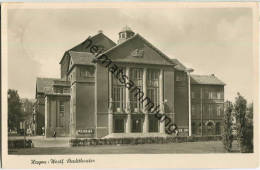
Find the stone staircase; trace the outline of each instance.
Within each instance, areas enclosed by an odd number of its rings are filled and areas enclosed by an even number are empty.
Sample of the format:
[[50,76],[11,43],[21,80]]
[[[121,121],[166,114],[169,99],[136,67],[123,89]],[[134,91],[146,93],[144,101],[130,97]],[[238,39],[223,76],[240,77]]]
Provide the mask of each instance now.
[[153,137],[166,137],[170,135],[159,133],[114,133],[110,134],[102,138],[138,138]]

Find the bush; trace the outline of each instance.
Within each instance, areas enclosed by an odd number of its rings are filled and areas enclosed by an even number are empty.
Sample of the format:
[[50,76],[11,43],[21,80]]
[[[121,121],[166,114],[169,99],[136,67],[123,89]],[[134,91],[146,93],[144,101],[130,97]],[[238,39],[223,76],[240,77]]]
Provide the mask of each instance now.
[[70,142],[70,146],[74,147],[81,146],[88,146],[105,145],[109,145],[128,144],[132,145],[145,144],[156,144],[175,143],[189,142],[208,141],[215,141],[220,140],[223,138],[220,136],[179,136],[177,137],[173,136],[170,136],[166,137],[148,137],[140,138],[142,137],[134,138],[119,138],[99,139],[88,139],[90,138],[84,139],[71,139]]
[[225,104],[225,108],[224,123],[224,128],[223,139],[222,141],[224,145],[224,147],[227,152],[231,152],[232,148],[233,137],[232,132],[232,123],[231,116],[233,108],[233,106],[231,102],[227,101]]
[[20,139],[16,140],[8,140],[8,147],[9,149],[18,148],[31,148],[33,147],[33,143],[32,140],[29,140]]
[[[247,108],[247,102],[238,92],[238,97],[236,97],[235,105],[235,109],[237,124],[237,140],[240,147],[240,152],[243,153],[252,153],[253,151],[253,119],[252,121],[253,113],[253,104],[251,107]],[[248,114],[249,112],[249,116]]]

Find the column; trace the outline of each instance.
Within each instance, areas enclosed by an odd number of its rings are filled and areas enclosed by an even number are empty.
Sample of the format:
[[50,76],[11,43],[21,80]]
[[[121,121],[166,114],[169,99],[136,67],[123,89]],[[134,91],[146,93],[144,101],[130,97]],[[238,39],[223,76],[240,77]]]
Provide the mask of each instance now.
[[[130,93],[128,88],[124,88],[126,89],[126,106],[125,110],[127,114],[126,127],[126,133],[131,133],[131,116],[130,101]],[[130,68],[128,67],[126,67],[126,76],[129,77],[130,77]]]
[[[145,104],[147,103],[143,103],[143,113],[145,114],[144,116],[143,129],[143,133],[148,133],[149,124],[149,120],[148,113],[145,107]],[[145,67],[143,70],[143,88],[144,98],[147,97],[147,70]]]
[[192,134],[191,119],[191,90],[190,85],[191,87],[190,82],[190,74],[191,73],[187,72],[188,80],[188,98],[189,102],[188,100],[189,114],[189,134],[187,135],[191,136]]
[[108,132],[109,134],[113,133],[113,114],[109,112],[108,115]]
[[[50,113],[49,115],[50,108],[49,110],[50,106],[50,101],[48,100],[50,100],[49,96],[46,95],[45,98],[45,123],[44,127],[45,133],[44,131],[44,136],[47,137],[47,133],[46,135],[48,128],[49,130],[49,126],[47,125],[51,125],[50,122],[51,124],[50,120],[51,122],[50,117]],[[42,136],[42,127],[40,127],[41,130],[40,131]]]
[[[164,102],[163,87],[163,69],[160,69],[159,80],[159,98],[160,108],[161,114],[165,115],[163,114],[165,114],[164,109]],[[160,133],[165,133],[165,121],[160,121]],[[162,118],[163,120],[163,117]]]
[[108,116],[108,132],[109,134],[113,133],[113,106],[112,91],[112,74],[113,73],[109,72],[109,101]]
[[70,88],[72,88],[72,91],[70,101],[70,136],[72,137],[76,137],[76,104],[73,103],[77,102],[75,100],[75,87],[74,85]]

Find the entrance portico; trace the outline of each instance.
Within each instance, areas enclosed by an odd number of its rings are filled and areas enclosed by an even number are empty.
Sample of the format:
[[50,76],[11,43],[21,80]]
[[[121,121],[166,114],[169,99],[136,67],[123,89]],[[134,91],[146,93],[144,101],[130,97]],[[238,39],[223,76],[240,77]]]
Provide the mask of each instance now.
[[[142,75],[138,75],[140,79],[139,83],[142,81],[141,87],[138,95],[144,99],[145,97],[149,97],[148,100],[131,100],[130,96],[133,96],[131,89],[123,87],[116,89],[114,86],[114,82],[117,81],[115,75],[114,77],[110,71],[109,74],[109,99],[110,97],[109,106],[109,111],[108,122],[109,134],[114,133],[151,133],[165,133],[165,122],[160,120],[155,117],[154,113],[149,112],[159,105],[160,110],[160,114],[164,114],[164,110],[163,83],[163,69],[149,69],[145,68],[135,71],[136,68],[129,67],[125,67],[124,70],[126,76],[130,78],[136,79],[136,77],[133,77],[133,72]],[[156,88],[149,87],[150,97],[147,93],[147,80],[150,84],[153,83]],[[121,101],[113,101],[113,98],[119,100],[115,96],[120,98]],[[147,76],[149,70],[151,71],[150,76],[150,80]],[[152,105],[154,107],[149,107]],[[143,94],[142,96],[139,94]],[[159,74],[152,74],[157,73]]]

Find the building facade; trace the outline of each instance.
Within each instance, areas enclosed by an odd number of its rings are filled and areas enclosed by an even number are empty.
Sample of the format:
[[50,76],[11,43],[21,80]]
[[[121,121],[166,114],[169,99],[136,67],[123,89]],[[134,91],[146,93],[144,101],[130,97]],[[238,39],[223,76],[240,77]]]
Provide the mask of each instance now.
[[191,75],[191,112],[192,130],[192,134],[201,135],[215,135],[213,134],[219,135],[221,134],[224,114],[224,83],[219,80],[215,75]]
[[[36,85],[36,96],[38,105],[36,110],[37,130],[38,134],[43,134],[47,137],[51,137],[54,133],[58,136],[84,137],[88,138],[146,136],[167,136],[166,130],[172,125],[177,126],[180,135],[194,135],[199,134],[191,128],[192,123],[198,124],[198,120],[192,115],[200,113],[192,112],[193,102],[191,98],[194,89],[198,86],[207,89],[210,87],[215,88],[221,87],[224,95],[224,84],[217,77],[211,78],[222,83],[215,86],[208,84],[198,82],[194,83],[191,71],[176,59],[171,59],[155,47],[140,35],[135,33],[128,27],[124,27],[119,33],[118,45],[101,32],[89,38],[80,44],[65,52],[60,62],[60,66],[61,74],[59,79],[45,78],[37,78]],[[167,116],[171,122],[162,121],[156,118],[154,112],[157,108],[160,116]],[[218,120],[222,126],[223,109],[220,117],[204,117],[204,121],[208,120],[213,121]],[[107,56],[110,60],[104,60],[100,61],[96,59],[103,56]],[[95,48],[103,49],[99,54]],[[223,98],[217,102],[224,102],[224,96]]]

